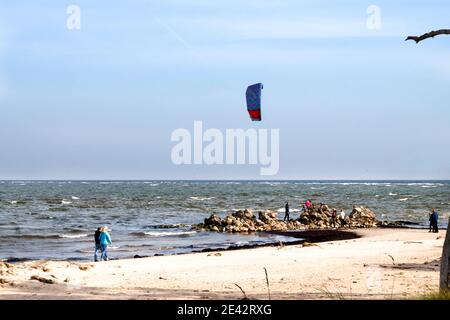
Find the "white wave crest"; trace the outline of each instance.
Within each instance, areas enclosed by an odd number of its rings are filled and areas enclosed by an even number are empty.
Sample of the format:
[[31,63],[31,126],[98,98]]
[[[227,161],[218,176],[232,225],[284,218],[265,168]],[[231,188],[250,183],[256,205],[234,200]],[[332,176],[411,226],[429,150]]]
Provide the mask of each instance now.
[[[300,209],[289,209],[290,214],[292,212],[300,212]],[[284,213],[285,212],[285,208],[279,208],[277,211],[277,212],[282,213]]]
[[87,234],[79,234],[77,235],[60,235],[61,238],[81,238],[86,237],[89,235]]
[[194,234],[197,232],[195,231],[174,231],[172,232],[144,232],[145,235],[154,236],[154,237],[163,236],[174,236],[187,235]]
[[207,200],[214,199],[214,197],[202,197],[190,196],[192,197],[188,197],[192,200],[199,201],[203,201]]

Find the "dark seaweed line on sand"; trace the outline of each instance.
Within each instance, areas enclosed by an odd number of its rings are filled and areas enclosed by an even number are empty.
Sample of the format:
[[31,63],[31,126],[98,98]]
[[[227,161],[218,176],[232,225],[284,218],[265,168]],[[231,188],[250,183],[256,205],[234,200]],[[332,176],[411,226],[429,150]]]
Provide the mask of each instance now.
[[[207,248],[200,250],[195,250],[188,252],[176,253],[176,255],[180,255],[192,253],[201,253],[210,252],[227,251],[248,249],[284,245],[298,245],[306,242],[315,243],[342,240],[348,240],[360,238],[361,236],[354,232],[337,230],[313,230],[311,231],[294,231],[296,232],[288,231],[265,231],[265,233],[278,235],[302,239],[300,240],[286,241],[272,242],[260,244],[232,245],[225,248]],[[138,258],[149,257],[136,255],[133,257]],[[165,254],[156,254],[153,256],[165,256]]]

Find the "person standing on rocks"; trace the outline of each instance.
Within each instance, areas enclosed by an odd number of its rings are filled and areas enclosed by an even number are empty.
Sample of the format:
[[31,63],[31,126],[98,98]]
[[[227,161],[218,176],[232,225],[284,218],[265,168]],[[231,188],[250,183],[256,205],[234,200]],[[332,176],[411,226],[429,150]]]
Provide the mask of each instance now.
[[286,221],[286,218],[288,222],[290,221],[289,214],[289,206],[288,202],[286,202],[285,207],[285,216],[283,221]]
[[336,227],[337,215],[337,211],[334,207],[331,214],[331,224],[334,229]]
[[308,212],[312,205],[312,201],[310,200],[306,200],[303,206],[304,210],[304,212]]
[[346,216],[344,210],[341,210],[339,218],[340,222],[341,227],[342,226],[346,224],[345,218]]

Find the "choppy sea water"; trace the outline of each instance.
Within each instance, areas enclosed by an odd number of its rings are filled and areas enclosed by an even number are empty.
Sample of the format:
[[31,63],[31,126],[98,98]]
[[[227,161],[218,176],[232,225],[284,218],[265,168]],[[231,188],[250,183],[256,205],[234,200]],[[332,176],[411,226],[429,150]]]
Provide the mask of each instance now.
[[315,202],[323,202],[349,213],[353,205],[363,205],[372,208],[381,220],[399,220],[417,223],[416,227],[427,227],[429,210],[434,207],[439,210],[441,227],[445,226],[450,212],[450,181],[226,181],[0,181],[0,259],[50,259],[93,260],[93,233],[98,226],[108,225],[112,230],[113,245],[109,253],[114,258],[189,252],[206,248],[223,248],[232,245],[254,244],[293,240],[286,237],[264,234],[241,235],[191,231],[191,227],[213,213],[223,216],[233,210],[244,208],[278,210],[282,219],[285,200],[291,204],[291,218],[298,218],[301,203],[310,198]]

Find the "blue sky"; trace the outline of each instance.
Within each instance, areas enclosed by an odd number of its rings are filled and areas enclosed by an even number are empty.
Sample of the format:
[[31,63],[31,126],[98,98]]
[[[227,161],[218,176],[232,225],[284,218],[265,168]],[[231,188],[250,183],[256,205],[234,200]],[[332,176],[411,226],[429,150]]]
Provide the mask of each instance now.
[[[450,28],[450,3],[446,1],[278,1],[258,0],[70,1],[18,1],[0,4],[0,179],[259,179],[259,165],[226,166],[174,166],[170,160],[172,131],[178,128],[193,129],[193,120],[202,120],[205,128],[280,128],[280,171],[273,179],[450,179],[450,37],[442,36],[417,44],[403,41],[407,35],[415,35],[439,28]],[[246,113],[244,97],[246,85],[263,82],[263,123],[251,123]],[[81,8],[81,30],[68,30],[66,7],[73,3]],[[369,30],[366,26],[368,5],[377,5],[381,10],[381,30]]]

